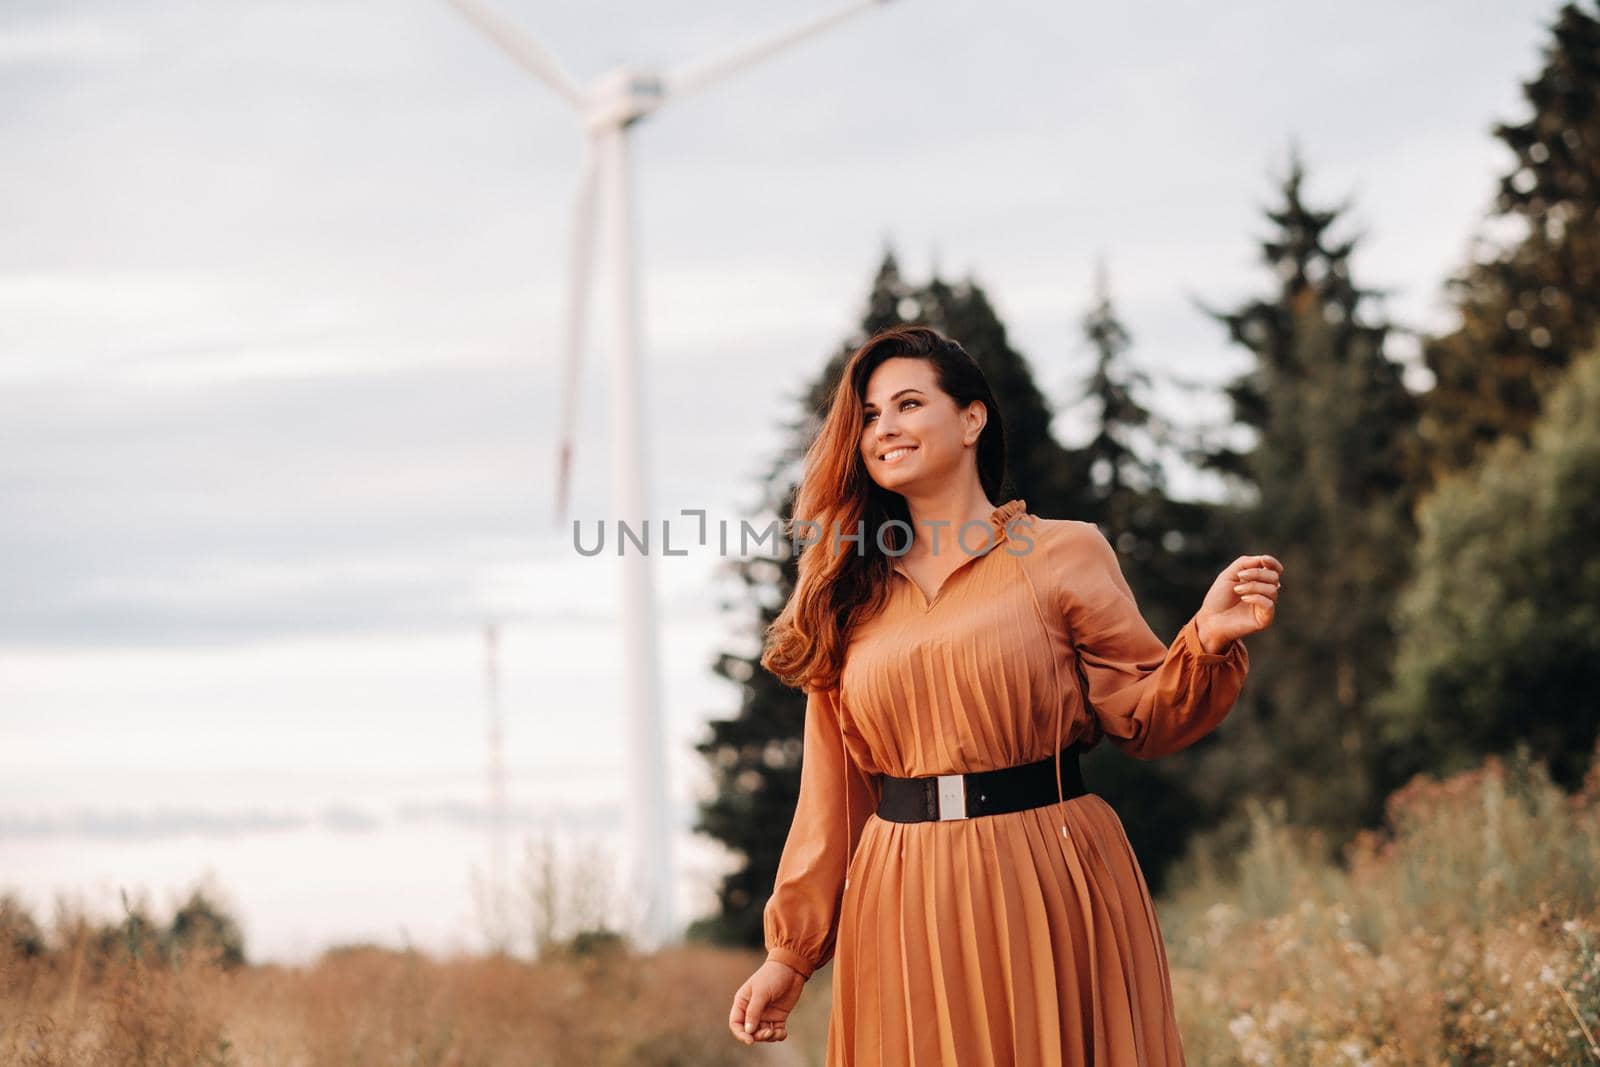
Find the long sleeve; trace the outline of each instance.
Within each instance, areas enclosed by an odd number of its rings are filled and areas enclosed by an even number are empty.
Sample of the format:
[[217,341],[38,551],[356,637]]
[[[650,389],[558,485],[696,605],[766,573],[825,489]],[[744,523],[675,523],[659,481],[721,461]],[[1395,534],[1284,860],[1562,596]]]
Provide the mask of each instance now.
[[1065,535],[1059,545],[1062,607],[1074,643],[1087,704],[1114,745],[1136,759],[1154,759],[1183,750],[1214,730],[1229,713],[1248,673],[1248,654],[1242,641],[1234,639],[1218,653],[1207,653],[1199,641],[1195,616],[1188,619],[1170,645],[1163,644],[1141,614],[1113,547],[1092,521],[1064,520],[1059,532]]
[[764,909],[763,920],[767,958],[788,964],[807,978],[833,957],[846,872],[861,831],[878,798],[878,785],[849,756],[844,743],[838,689],[807,692],[801,767],[801,779],[797,806],[776,873],[773,892]]

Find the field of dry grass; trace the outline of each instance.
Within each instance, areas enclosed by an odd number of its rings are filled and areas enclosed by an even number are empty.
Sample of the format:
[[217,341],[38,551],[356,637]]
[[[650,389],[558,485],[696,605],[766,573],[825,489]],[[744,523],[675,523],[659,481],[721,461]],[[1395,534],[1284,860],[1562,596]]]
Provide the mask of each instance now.
[[[1512,758],[1441,782],[1420,779],[1391,798],[1387,832],[1358,839],[1341,865],[1324,861],[1316,836],[1286,826],[1278,812],[1258,808],[1249,846],[1233,856],[1191,855],[1181,890],[1158,903],[1172,962],[1182,1030],[1191,1064],[1420,1065],[1600,1064],[1600,863],[1600,774],[1569,798],[1528,761]],[[620,1065],[821,1064],[831,969],[818,972],[784,1043],[747,1048],[729,1037],[724,1024],[732,993],[759,961],[761,954],[691,946],[642,955],[615,944],[543,955],[538,963],[505,956],[450,959],[368,947],[331,949],[308,967],[230,966],[212,951],[165,954],[99,934],[81,917],[60,918],[27,952],[7,939],[0,961],[0,1063],[30,1067],[185,1065],[308,1067],[523,1065]]]
[[1257,810],[1251,844],[1226,876],[1214,873],[1215,858],[1200,854],[1174,897],[1160,903],[1186,1048],[1196,1064],[1391,1065],[1600,1065],[1600,774],[1593,768],[1582,790],[1570,797],[1551,783],[1540,765],[1519,758],[1487,760],[1479,769],[1441,781],[1419,778],[1389,798],[1386,833],[1363,835],[1346,851],[1344,864],[1323,863],[1318,837],[1286,826],[1275,811]]
[[0,1063],[22,1067],[110,1067],[114,1065],[238,1065],[242,1067],[391,1067],[395,1065],[705,1065],[801,1062],[791,1045],[749,1049],[730,1038],[724,1022],[732,992],[751,970],[754,954],[690,946],[642,957],[619,951],[535,964],[506,957],[437,960],[415,953],[364,947],[330,952],[305,969],[264,966],[225,968],[199,957],[168,967],[119,956],[97,968],[74,964],[71,957],[10,958],[0,970]]

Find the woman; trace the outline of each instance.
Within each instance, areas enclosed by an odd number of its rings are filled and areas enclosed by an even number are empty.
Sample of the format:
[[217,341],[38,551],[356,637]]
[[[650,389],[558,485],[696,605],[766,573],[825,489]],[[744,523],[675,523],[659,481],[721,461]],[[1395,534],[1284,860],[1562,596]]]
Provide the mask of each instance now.
[[1169,647],[1143,620],[1111,546],[1094,523],[1031,516],[1020,498],[995,506],[1004,478],[1005,445],[999,410],[978,366],[958,344],[923,326],[881,331],[852,355],[806,463],[794,513],[822,533],[800,555],[795,592],[768,634],[762,665],[807,694],[799,800],[764,915],[767,960],[735,994],[729,1028],[745,1044],[786,1039],[786,1021],[813,972],[834,958],[828,1065],[1175,1067],[1184,1064],[1161,934],[1142,873],[1114,809],[1082,786],[1076,756],[1104,735],[1135,758],[1152,759],[1183,749],[1214,729],[1232,707],[1249,669],[1242,636],[1265,629],[1273,617],[1283,567],[1270,555],[1240,556],[1226,567]]

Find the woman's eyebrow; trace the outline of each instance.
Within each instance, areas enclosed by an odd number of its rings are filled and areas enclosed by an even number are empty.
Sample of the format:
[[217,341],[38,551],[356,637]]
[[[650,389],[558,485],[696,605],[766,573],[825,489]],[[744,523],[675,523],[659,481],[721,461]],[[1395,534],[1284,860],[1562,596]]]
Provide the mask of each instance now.
[[[890,403],[907,393],[920,393],[921,391],[913,387],[908,387],[898,391],[889,398]],[[864,407],[876,407],[876,404],[869,401],[864,403]]]

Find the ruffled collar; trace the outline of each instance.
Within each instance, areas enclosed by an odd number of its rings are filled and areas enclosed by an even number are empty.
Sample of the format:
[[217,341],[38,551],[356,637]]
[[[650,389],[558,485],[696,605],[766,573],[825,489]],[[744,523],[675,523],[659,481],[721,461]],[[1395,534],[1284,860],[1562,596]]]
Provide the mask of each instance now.
[[989,520],[996,533],[996,543],[1005,539],[1009,533],[1006,528],[1013,518],[1026,512],[1026,501],[1017,497],[998,506],[990,513]]
[[[1024,499],[1014,498],[994,508],[988,517],[992,532],[988,545],[971,553],[974,558],[985,554],[1005,541],[1008,536],[1007,526],[1014,519],[1026,513],[1026,503]],[[898,556],[892,558],[892,569],[909,575],[904,569]]]

